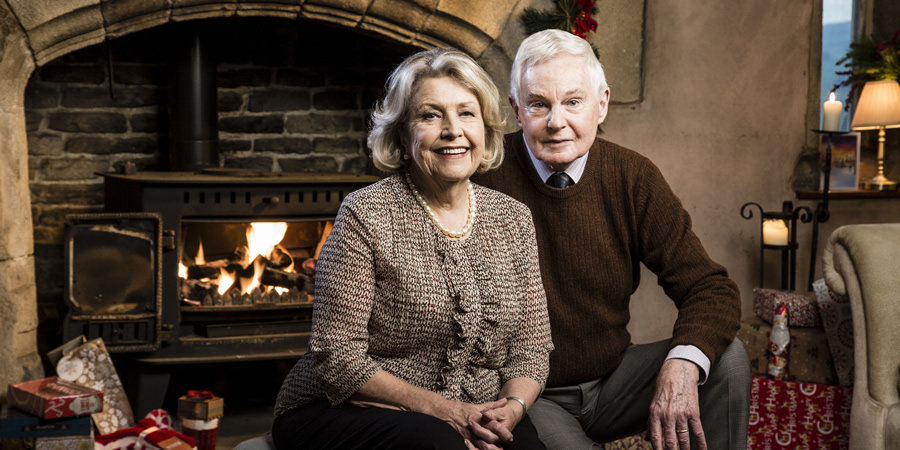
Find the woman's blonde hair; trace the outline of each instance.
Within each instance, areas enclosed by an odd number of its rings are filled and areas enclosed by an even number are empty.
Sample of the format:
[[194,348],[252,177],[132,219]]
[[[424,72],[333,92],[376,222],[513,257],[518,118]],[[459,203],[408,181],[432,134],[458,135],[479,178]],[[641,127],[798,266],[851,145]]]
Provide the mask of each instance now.
[[410,128],[410,110],[412,97],[423,80],[438,77],[450,77],[473,92],[479,103],[485,130],[485,149],[477,172],[484,172],[500,166],[503,158],[503,120],[500,113],[499,92],[487,73],[470,57],[458,50],[445,48],[435,48],[416,53],[405,59],[390,75],[385,86],[386,93],[384,98],[377,102],[371,115],[372,126],[367,139],[367,145],[371,150],[374,163],[378,169],[387,172],[396,172],[406,167],[410,163],[403,159],[405,150],[403,143]]

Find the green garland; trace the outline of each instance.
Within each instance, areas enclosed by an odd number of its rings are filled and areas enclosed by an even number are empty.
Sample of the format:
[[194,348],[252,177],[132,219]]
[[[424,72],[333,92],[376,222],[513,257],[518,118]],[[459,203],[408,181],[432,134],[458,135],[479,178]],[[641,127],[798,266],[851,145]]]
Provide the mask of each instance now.
[[873,39],[868,39],[851,44],[848,53],[835,64],[849,69],[844,71],[837,71],[836,74],[848,77],[834,86],[833,90],[846,86],[850,86],[845,109],[852,102],[857,92],[861,92],[863,86],[869,81],[890,80],[900,80],[900,44],[898,40],[900,36],[899,29],[891,40],[879,45],[874,43]]

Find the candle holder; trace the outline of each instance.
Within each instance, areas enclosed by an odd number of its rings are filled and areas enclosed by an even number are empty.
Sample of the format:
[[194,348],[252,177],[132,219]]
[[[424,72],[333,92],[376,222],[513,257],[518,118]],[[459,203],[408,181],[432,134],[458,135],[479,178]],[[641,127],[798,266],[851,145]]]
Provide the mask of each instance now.
[[781,252],[781,290],[794,290],[796,283],[796,251],[798,247],[796,236],[797,222],[808,223],[813,220],[813,213],[808,207],[802,206],[794,208],[792,201],[784,201],[781,211],[764,211],[760,205],[754,202],[748,202],[741,207],[741,216],[745,219],[752,219],[754,215],[751,207],[755,206],[759,211],[760,254],[759,283],[760,288],[764,287],[764,262],[766,250],[772,250]]
[[827,222],[830,218],[830,212],[828,207],[830,187],[830,178],[832,158],[832,136],[837,135],[849,134],[846,132],[840,131],[818,130],[813,129],[813,132],[823,135],[825,144],[825,156],[822,168],[824,174],[823,179],[823,195],[822,199],[816,206],[816,210],[813,217],[811,251],[810,252],[810,264],[808,276],[808,290],[812,291],[812,285],[814,281],[815,268],[817,258],[818,228],[819,224]]

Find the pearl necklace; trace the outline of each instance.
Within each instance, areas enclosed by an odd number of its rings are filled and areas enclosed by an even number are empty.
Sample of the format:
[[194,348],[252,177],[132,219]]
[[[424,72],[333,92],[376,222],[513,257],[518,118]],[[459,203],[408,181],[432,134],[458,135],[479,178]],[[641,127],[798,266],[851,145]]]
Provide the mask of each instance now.
[[428,204],[416,188],[408,172],[406,172],[406,179],[415,198],[427,214],[434,225],[446,236],[453,238],[460,238],[468,234],[474,225],[477,211],[476,200],[471,181],[468,180],[467,189],[469,204],[467,221],[463,229],[459,231],[452,231],[445,227],[440,221],[435,212]]

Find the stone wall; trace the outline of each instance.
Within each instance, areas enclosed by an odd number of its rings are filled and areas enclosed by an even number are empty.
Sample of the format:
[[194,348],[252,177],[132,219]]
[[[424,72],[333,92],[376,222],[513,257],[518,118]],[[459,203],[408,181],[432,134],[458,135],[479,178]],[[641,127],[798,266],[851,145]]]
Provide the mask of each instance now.
[[[202,26],[217,60],[219,166],[278,172],[364,173],[372,170],[365,152],[366,123],[371,107],[380,95],[389,70],[415,49],[354,32],[312,23],[270,18],[245,18],[196,24]],[[67,214],[101,212],[103,205],[103,182],[96,172],[119,171],[126,162],[133,162],[138,170],[168,170],[168,91],[169,55],[160,49],[170,48],[171,27],[163,26],[76,51],[34,71],[25,93],[38,303],[41,322],[41,353],[59,343],[55,330],[64,315],[64,221]],[[112,59],[112,87],[107,62]]]

